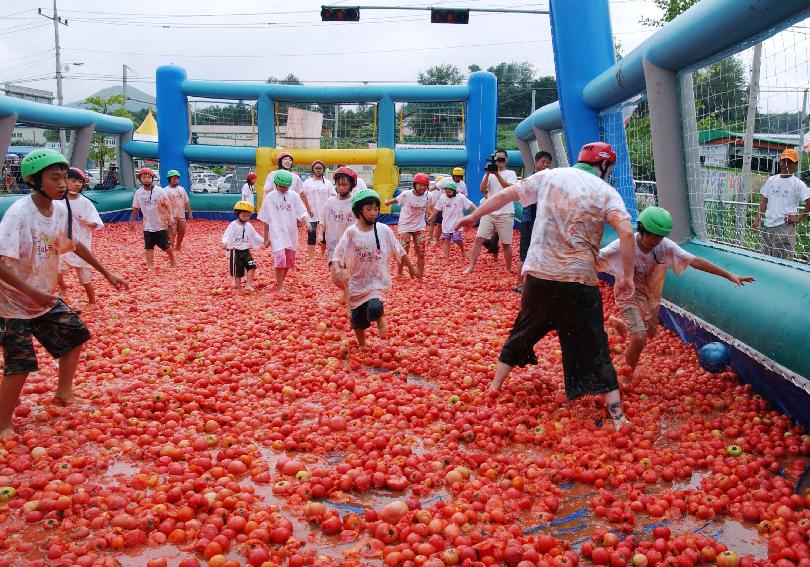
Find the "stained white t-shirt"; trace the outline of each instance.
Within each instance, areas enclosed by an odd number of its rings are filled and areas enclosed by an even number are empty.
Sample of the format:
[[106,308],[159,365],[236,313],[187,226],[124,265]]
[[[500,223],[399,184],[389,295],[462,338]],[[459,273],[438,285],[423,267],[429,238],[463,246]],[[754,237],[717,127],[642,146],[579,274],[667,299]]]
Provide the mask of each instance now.
[[231,222],[226,229],[221,240],[223,245],[228,249],[245,250],[252,248],[260,248],[263,244],[263,239],[258,233],[250,222],[244,223],[237,219]]
[[[83,244],[86,248],[91,249],[93,232],[102,228],[104,225],[94,205],[89,199],[82,195],[77,198],[70,201],[71,211],[73,218],[72,230],[74,240],[78,243]],[[85,260],[78,257],[73,251],[64,255],[62,259],[67,265],[82,268],[92,268]],[[83,223],[91,223],[96,225],[94,229]]]
[[303,184],[301,195],[306,197],[311,212],[313,221],[317,221],[320,217],[320,210],[329,198],[336,195],[334,185],[328,179],[322,178],[318,180],[313,177],[309,177]]
[[328,256],[328,260],[332,262],[334,251],[340,238],[348,227],[354,224],[356,219],[352,211],[352,198],[340,199],[337,195],[327,200],[320,212],[319,222],[324,228],[324,237],[326,244]]
[[309,218],[306,209],[298,194],[290,190],[284,192],[274,191],[264,196],[261,208],[257,216],[260,220],[269,226],[269,235],[273,251],[277,252],[286,249],[297,250],[298,244],[298,236],[297,221]]
[[429,204],[429,197],[427,192],[420,196],[416,195],[412,190],[404,190],[395,199],[400,204],[400,208],[398,228],[400,234],[404,233],[421,231],[425,229],[426,225],[425,215]]
[[174,187],[170,186],[164,187],[170,202],[172,216],[177,219],[185,219],[186,204],[190,201],[185,188],[180,185]]
[[375,237],[374,229],[364,232],[354,225],[345,230],[339,241],[332,260],[346,266],[350,274],[348,284],[348,307],[352,310],[372,298],[382,299],[385,291],[390,285],[389,261],[393,255],[398,259],[405,255],[405,251],[399,243],[390,227],[381,223],[376,223],[377,236],[379,240],[379,249]]
[[798,213],[798,203],[810,199],[810,188],[796,176],[784,177],[776,175],[770,177],[763,186],[760,194],[768,199],[767,207],[765,213],[764,223],[766,227],[775,227],[784,224],[786,216]]
[[[642,251],[638,244],[638,235],[635,235],[635,265],[633,278],[635,289],[634,295],[628,300],[617,299],[617,305],[632,304],[638,306],[644,316],[654,316],[659,305],[666,272],[669,268],[677,275],[681,275],[691,264],[695,257],[668,238],[664,238],[655,248],[648,252]],[[600,250],[597,263],[599,271],[604,271],[620,278],[623,274],[623,265],[620,252],[620,242],[618,238]]]
[[142,187],[136,190],[132,204],[133,208],[139,208],[143,217],[143,230],[146,232],[155,232],[168,229],[168,217],[171,213],[171,205],[165,189],[154,185],[151,191],[147,191]]
[[[598,285],[596,262],[607,216],[614,211],[629,220],[623,200],[615,189],[588,170],[577,167],[567,167],[544,170],[522,180],[517,186],[517,192],[523,207],[537,203],[536,219],[526,260],[523,265],[522,273],[542,279],[567,282],[575,282],[594,286]],[[513,211],[513,203],[508,203],[509,208]]]
[[[75,241],[66,238],[68,212],[63,202],[53,201],[53,211],[50,217],[46,217],[40,213],[30,196],[25,196],[14,202],[7,210],[0,221],[0,262],[18,278],[43,291],[52,292],[56,289],[59,267],[59,255],[75,250]],[[33,319],[49,311],[56,303],[46,306],[38,305],[25,294],[0,280],[0,317],[12,319]],[[77,225],[74,221],[74,232]]]
[[[495,174],[490,174],[488,179],[487,186],[488,191],[486,195],[489,199],[504,189],[505,189],[498,180]],[[506,169],[500,172],[501,178],[510,186],[518,182],[516,172]],[[511,202],[504,205],[501,209],[489,214],[492,216],[502,216],[509,215],[514,216],[514,206]]]
[[241,190],[241,200],[249,203],[255,207],[256,204],[255,199],[255,192],[254,188],[247,183],[245,183]]
[[454,232],[456,224],[464,217],[464,209],[476,206],[465,196],[457,193],[454,197],[448,198],[446,194],[439,199],[436,205],[436,209],[442,212],[442,225],[441,229],[443,233],[450,233]]
[[[275,174],[280,170],[274,170],[267,175],[263,188],[265,196],[272,191],[277,190],[274,180]],[[299,194],[303,187],[303,183],[297,173],[290,171],[288,172],[292,175],[293,181],[289,189]]]
[[437,189],[436,190],[430,191],[428,193],[429,204],[434,208],[441,197],[445,195],[445,191]]

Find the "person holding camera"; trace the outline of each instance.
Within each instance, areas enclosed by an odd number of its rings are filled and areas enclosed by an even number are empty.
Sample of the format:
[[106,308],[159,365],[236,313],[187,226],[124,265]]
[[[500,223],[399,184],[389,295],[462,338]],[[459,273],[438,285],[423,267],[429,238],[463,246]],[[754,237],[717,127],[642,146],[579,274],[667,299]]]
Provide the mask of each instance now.
[[[471,253],[470,264],[465,273],[473,273],[481,248],[485,242],[497,234],[504,254],[504,261],[506,272],[511,275],[512,253],[512,242],[514,226],[515,209],[512,202],[508,202],[504,206],[481,218]],[[481,191],[488,200],[504,189],[516,184],[518,180],[515,171],[506,169],[507,161],[507,151],[498,148],[492,157],[492,161],[486,165],[486,172],[480,186]]]

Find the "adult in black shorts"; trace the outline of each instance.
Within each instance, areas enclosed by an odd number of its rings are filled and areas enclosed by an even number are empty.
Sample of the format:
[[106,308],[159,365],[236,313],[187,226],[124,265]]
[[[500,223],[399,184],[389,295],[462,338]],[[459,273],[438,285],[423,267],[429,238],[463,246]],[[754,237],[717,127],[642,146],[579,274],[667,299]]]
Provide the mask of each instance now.
[[144,248],[147,250],[153,250],[156,246],[165,252],[169,248],[168,235],[168,230],[161,230],[159,231],[144,231]]
[[[529,248],[536,215],[536,204],[524,206],[522,220],[520,226],[520,243],[519,254],[520,262],[518,267],[516,284],[514,290],[519,293],[523,291],[524,277],[522,274],[522,266],[526,259],[527,253]],[[536,153],[534,157],[534,163],[535,173],[549,168],[553,159],[549,152],[541,150]]]

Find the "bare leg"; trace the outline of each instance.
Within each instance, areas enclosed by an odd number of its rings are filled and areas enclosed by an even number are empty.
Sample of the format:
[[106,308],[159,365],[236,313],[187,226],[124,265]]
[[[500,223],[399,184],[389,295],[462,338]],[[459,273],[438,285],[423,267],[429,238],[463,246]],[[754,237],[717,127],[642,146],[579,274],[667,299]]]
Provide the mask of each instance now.
[[146,249],[145,252],[148,270],[150,272],[154,271],[154,249]]
[[458,243],[459,248],[460,250],[461,256],[463,260],[466,260],[466,256],[464,246],[463,239],[462,241]]
[[166,252],[168,255],[170,260],[170,264],[172,267],[176,267],[176,262],[175,258],[174,251],[170,246],[169,248],[167,248]]
[[316,245],[308,245],[308,259],[313,261],[315,257],[315,253]]
[[186,233],[186,220],[177,219],[177,225],[176,248],[178,252],[181,251],[182,244]]
[[516,283],[515,281],[516,288],[519,286],[523,285],[524,281],[524,279],[522,273],[523,262],[519,261],[517,269],[516,278]]
[[384,316],[382,316],[377,320],[379,335],[382,338],[386,338],[388,328],[387,323]]
[[73,394],[72,386],[78,362],[83,346],[81,344],[66,354],[59,358],[59,376],[55,398],[63,402],[69,403],[75,401]]
[[354,331],[360,347],[364,347],[366,345],[365,336],[365,329],[354,329]]
[[176,224],[169,223],[168,228],[168,241],[170,246],[174,247],[177,234],[177,229]]
[[450,240],[444,240],[443,246],[444,250],[444,259],[447,260],[449,259],[450,244]]
[[620,318],[613,316],[609,318],[610,325],[615,329],[618,334],[623,335],[627,335],[627,327],[625,322]]
[[504,261],[506,272],[509,274],[513,273],[511,268],[512,262],[512,249],[511,244],[503,244],[504,257]]
[[0,439],[6,438],[13,435],[12,424],[13,413],[15,408],[18,403],[28,373],[17,373],[4,376],[0,382]]
[[287,270],[286,268],[276,268],[275,273],[276,285],[277,291],[282,292],[283,290],[283,285]]
[[424,275],[425,263],[425,256],[424,252],[421,253],[417,252],[417,268],[420,274]]
[[618,431],[625,425],[630,425],[630,423],[623,414],[621,407],[621,399],[619,389],[603,394],[603,399],[607,407],[610,416],[613,421],[615,430]]
[[477,237],[476,238],[472,248],[470,259],[470,264],[465,273],[473,273],[484,239]]
[[625,355],[625,361],[627,365],[631,367],[631,369],[635,370],[642,352],[647,342],[647,335],[645,331],[634,333],[630,336],[629,344]]
[[[397,275],[401,277],[403,273],[404,263],[402,260],[398,260],[397,263]],[[407,241],[403,247],[406,255],[409,253],[410,245],[410,241]]]
[[249,292],[254,291],[253,283],[255,274],[255,269],[247,270],[246,276],[247,282],[246,280],[245,290]]
[[234,277],[234,289],[238,291],[241,290],[242,287],[241,282],[241,278],[239,277]]
[[490,386],[490,391],[498,392],[501,388],[505,379],[509,374],[513,367],[499,361],[496,366],[495,373],[493,380]]
[[95,305],[96,301],[94,286],[91,281],[91,283],[83,284],[88,300],[89,305]]

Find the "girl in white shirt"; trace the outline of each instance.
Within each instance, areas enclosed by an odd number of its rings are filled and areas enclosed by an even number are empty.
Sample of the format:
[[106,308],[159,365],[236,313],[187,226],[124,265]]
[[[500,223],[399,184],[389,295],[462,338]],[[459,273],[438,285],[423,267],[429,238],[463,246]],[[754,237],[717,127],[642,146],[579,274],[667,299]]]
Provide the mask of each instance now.
[[336,194],[334,184],[324,177],[325,166],[323,162],[319,160],[315,160],[311,166],[312,177],[308,178],[303,184],[301,195],[302,200],[310,215],[310,222],[312,230],[308,232],[307,238],[308,254],[310,260],[314,259],[315,249],[317,243],[316,234],[321,210],[328,199]]

